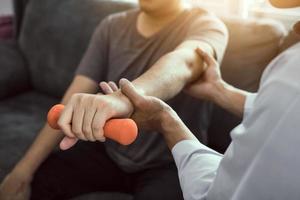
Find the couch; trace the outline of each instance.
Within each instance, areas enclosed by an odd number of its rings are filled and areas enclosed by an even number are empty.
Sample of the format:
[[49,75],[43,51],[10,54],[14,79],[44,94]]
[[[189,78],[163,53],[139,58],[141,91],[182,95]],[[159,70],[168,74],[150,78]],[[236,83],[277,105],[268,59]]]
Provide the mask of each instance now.
[[[136,7],[136,4],[115,0],[14,0],[15,15],[15,39],[10,41],[0,41],[0,48],[0,182],[24,153],[44,123],[47,111],[53,104],[57,103],[72,80],[73,74],[87,46],[92,33],[96,25],[107,15]],[[269,62],[283,49],[294,43],[296,39],[287,36],[287,31],[279,22],[267,20],[246,20],[234,18],[222,18],[229,29],[230,37],[229,44],[221,67],[224,79],[237,87],[253,92],[257,90],[262,72]],[[208,133],[208,145],[223,153],[230,142],[229,132],[240,120],[215,105],[213,112],[211,124]],[[99,194],[88,194],[75,199],[132,199],[129,195],[114,193],[103,193]]]
[[12,16],[8,15],[4,16],[0,16],[0,40],[4,40],[12,38],[13,34],[12,25],[13,23]]

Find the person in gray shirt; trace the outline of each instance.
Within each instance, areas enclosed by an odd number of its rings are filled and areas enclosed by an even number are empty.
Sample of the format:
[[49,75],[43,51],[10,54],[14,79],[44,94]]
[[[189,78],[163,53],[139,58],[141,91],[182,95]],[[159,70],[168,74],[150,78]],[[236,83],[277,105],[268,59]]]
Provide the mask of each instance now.
[[[187,8],[182,0],[140,0],[138,9],[112,15],[103,20],[96,29],[73,80],[62,101],[66,106],[58,123],[69,139],[68,147],[74,145],[78,138],[83,141],[104,141],[103,126],[106,121],[111,118],[130,117],[133,111],[133,106],[126,96],[119,91],[105,95],[97,94],[99,81],[118,81],[122,76],[132,80],[136,87],[145,94],[154,96],[167,101],[179,113],[193,131],[199,132],[198,138],[205,142],[205,131],[207,127],[209,116],[209,105],[204,103],[200,107],[197,100],[179,92],[188,84],[195,80],[203,72],[204,64],[201,58],[195,51],[198,46],[221,62],[227,43],[227,30],[223,23],[213,15],[201,8]],[[61,140],[63,136],[60,131],[54,131],[47,124],[27,152],[9,175],[5,179],[0,188],[1,199],[28,198],[30,193],[30,184],[32,188],[32,199],[65,199],[85,193],[97,191],[114,191],[125,192],[133,194],[135,200],[160,199],[170,199],[174,200],[183,198],[174,161],[162,137],[158,132],[140,131],[137,141],[129,146],[123,146],[107,139],[105,143],[92,143],[82,142],[67,151],[54,153],[49,156],[50,152]]]
[[[197,51],[207,63],[208,67],[199,81],[187,87],[186,92],[195,97],[208,99],[237,115],[244,118],[242,123],[231,131],[232,141],[224,155],[220,154],[200,143],[172,109],[172,108],[157,98],[140,94],[128,80],[121,78],[120,85],[123,94],[127,96],[135,106],[135,111],[139,116],[140,124],[154,125],[151,129],[160,130],[173,154],[178,170],[179,177],[184,199],[189,200],[282,200],[300,200],[300,158],[299,154],[300,132],[300,41],[280,55],[270,63],[263,74],[258,92],[254,94],[237,89],[229,85],[222,80],[218,64],[211,56],[199,49]],[[269,0],[274,5],[280,7],[289,7],[300,6],[300,0]],[[300,21],[293,26],[295,31],[300,35]]]

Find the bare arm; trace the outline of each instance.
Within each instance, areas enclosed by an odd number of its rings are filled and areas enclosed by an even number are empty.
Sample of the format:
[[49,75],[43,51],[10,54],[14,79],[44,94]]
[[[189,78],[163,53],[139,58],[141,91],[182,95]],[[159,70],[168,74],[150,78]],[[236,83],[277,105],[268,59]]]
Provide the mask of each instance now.
[[[186,84],[196,79],[203,71],[203,63],[201,59],[194,50],[200,46],[208,52],[212,52],[212,48],[204,43],[193,41],[187,41],[181,45],[174,51],[164,56],[152,67],[144,74],[134,81],[134,84],[146,94],[158,97],[162,99],[169,99],[176,95]],[[52,130],[47,124],[40,133],[29,150],[20,162],[19,166],[21,166],[31,173],[34,173],[41,163],[49,154],[56,145],[61,141],[62,137],[59,131]],[[66,104],[75,93],[95,93],[97,89],[97,85],[94,81],[82,76],[77,76],[71,85],[63,98],[62,103]]]
[[203,72],[204,66],[202,59],[195,51],[197,47],[201,49],[211,55],[213,54],[213,50],[211,46],[203,42],[191,40],[184,42],[180,45],[172,52],[164,56],[160,59],[147,71],[133,82],[136,88],[142,92],[146,95],[154,96],[159,98],[163,100],[167,100],[171,98],[180,92],[186,84],[193,82]]
[[215,103],[223,108],[239,117],[242,117],[244,113],[244,107],[246,99],[247,94],[248,92],[235,88],[232,86],[224,82],[217,85],[216,88],[217,91],[214,97],[214,103]]
[[[163,100],[167,100],[173,97],[177,94],[189,83],[195,80],[203,71],[205,66],[201,58],[196,52],[196,48],[200,48],[209,54],[213,54],[213,48],[205,42],[189,40],[191,41],[185,41],[172,52],[159,59],[152,67],[133,82],[136,88],[146,95],[151,95]],[[124,96],[120,90],[111,94],[105,95],[76,94],[72,96],[61,115],[58,124],[68,138],[75,138],[88,141],[102,141],[105,139],[103,129],[105,123],[109,118],[130,117],[133,111],[133,107],[131,103],[125,95]],[[76,143],[73,143],[65,147],[67,149]]]
[[[175,51],[163,57],[150,69],[140,77],[133,82],[139,86],[137,87],[146,93],[146,94],[158,97],[162,99],[169,99],[175,95],[189,82],[193,81],[202,73],[203,67],[203,63],[195,51],[196,48],[200,46],[208,52],[212,52],[212,48],[204,43],[192,41],[188,41],[179,46]],[[56,131],[52,129],[46,124],[26,154],[17,166],[30,173],[33,174],[39,166],[49,154],[52,150],[61,140],[63,136],[61,135],[60,131]],[[66,104],[75,93],[96,93],[98,85],[90,79],[83,76],[76,76],[63,98],[62,103]],[[131,106],[126,100],[125,105]]]
[[213,102],[232,113],[242,118],[244,111],[244,106],[246,97],[249,93],[245,91],[235,88],[224,81],[221,76],[219,64],[215,61],[213,57],[199,49],[197,49],[197,53],[202,57],[204,61],[207,65],[207,68],[200,79],[186,87],[185,91],[192,96],[196,98],[209,100]]
[[[172,52],[164,56],[151,68],[133,82],[138,89],[142,90],[145,94],[157,97],[164,100],[170,99],[183,89],[185,85],[193,81],[202,73],[204,64],[200,56],[194,51],[198,46],[209,54],[213,54],[213,51],[211,47],[205,43],[197,41],[186,41]],[[29,172],[33,174],[39,166],[57,144],[61,141],[62,137],[59,131],[53,130],[46,124],[26,154],[18,165]],[[73,95],[77,93],[95,93],[97,90],[97,84],[92,80],[83,76],[76,76],[63,98],[62,103],[66,104]],[[122,98],[122,94],[118,95],[113,95],[118,98],[123,99],[128,99],[126,98]],[[131,106],[129,102],[125,100],[126,106]]]
[[162,124],[162,129],[161,133],[164,137],[169,149],[172,150],[175,145],[181,141],[186,140],[193,140],[198,141],[198,140],[183,122],[175,112],[171,108],[170,110],[162,112],[161,114],[160,121]]
[[[39,166],[61,140],[63,136],[60,131],[53,130],[46,124],[40,132],[30,148],[22,159],[16,167],[17,167],[25,171],[29,174],[33,174]],[[76,76],[65,94],[62,100],[62,104],[66,104],[72,95],[79,92],[86,93],[95,93],[97,90],[97,84],[92,80],[83,76]]]

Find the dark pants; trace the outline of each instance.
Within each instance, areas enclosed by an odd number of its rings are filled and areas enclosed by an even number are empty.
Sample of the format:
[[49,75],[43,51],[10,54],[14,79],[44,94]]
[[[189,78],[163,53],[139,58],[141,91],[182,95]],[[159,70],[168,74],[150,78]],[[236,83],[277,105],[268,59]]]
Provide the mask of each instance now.
[[141,172],[128,174],[124,172],[108,157],[102,144],[98,143],[87,143],[81,142],[71,149],[67,151],[53,153],[41,166],[37,172],[32,183],[32,199],[35,200],[62,199],[66,199],[88,193],[100,191],[110,192],[120,192],[129,193],[134,196],[134,200],[182,200],[183,198],[179,183],[176,167],[174,163],[162,167],[149,169]]

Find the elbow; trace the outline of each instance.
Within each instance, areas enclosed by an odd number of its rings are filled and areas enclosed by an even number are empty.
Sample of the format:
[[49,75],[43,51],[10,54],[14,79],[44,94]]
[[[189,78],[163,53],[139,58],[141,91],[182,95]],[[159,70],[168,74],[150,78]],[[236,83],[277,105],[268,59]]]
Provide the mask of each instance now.
[[188,83],[193,81],[198,77],[199,77],[202,72],[203,67],[202,60],[197,54],[196,51],[189,49],[178,49],[166,55],[166,58],[172,60],[176,63],[176,69],[180,70],[184,80]]

